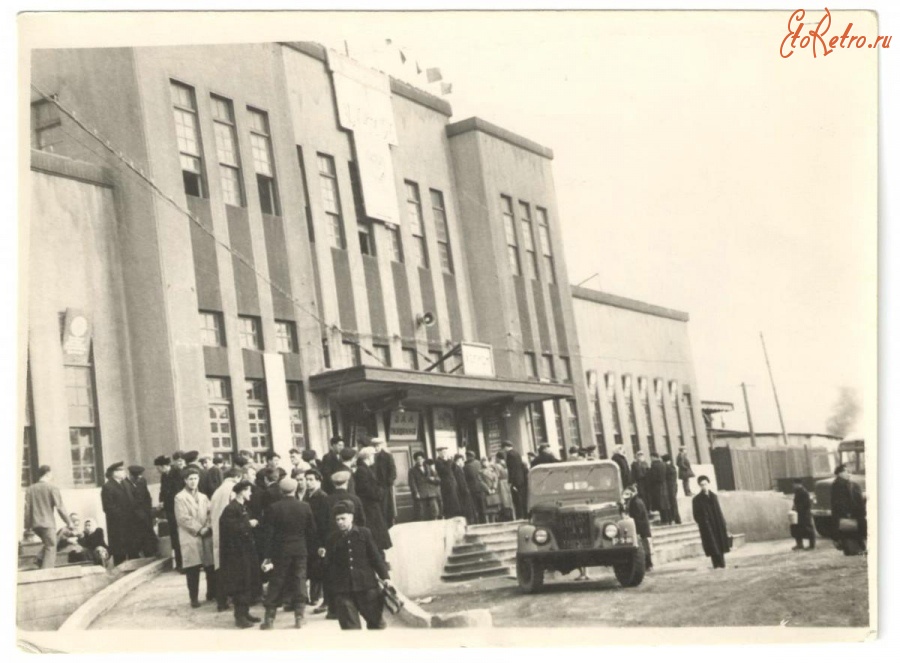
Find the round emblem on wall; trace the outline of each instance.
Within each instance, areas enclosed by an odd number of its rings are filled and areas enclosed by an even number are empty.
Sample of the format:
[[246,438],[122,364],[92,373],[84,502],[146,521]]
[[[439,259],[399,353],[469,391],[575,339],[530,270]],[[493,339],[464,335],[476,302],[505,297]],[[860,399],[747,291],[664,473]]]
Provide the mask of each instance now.
[[85,317],[80,315],[73,318],[70,325],[70,332],[72,335],[80,337],[85,335],[88,329],[88,324]]

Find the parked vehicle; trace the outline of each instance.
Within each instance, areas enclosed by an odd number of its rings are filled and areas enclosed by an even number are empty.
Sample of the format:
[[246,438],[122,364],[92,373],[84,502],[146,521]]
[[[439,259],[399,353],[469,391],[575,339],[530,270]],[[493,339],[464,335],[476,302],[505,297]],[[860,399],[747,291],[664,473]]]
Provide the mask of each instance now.
[[541,590],[547,570],[566,574],[580,567],[611,566],[620,584],[625,587],[639,586],[646,572],[644,551],[636,534],[634,521],[625,514],[621,495],[623,490],[618,466],[613,461],[599,460],[545,464],[535,467],[529,472],[528,497],[529,521],[518,528],[516,566],[518,583],[521,590],[531,593]]
[[[836,520],[832,517],[831,491],[835,479],[831,477],[817,482],[815,486],[814,501],[812,511],[815,526],[819,535],[833,540],[836,546],[847,554],[857,554],[856,543],[852,537],[845,536],[846,532],[839,531]],[[865,442],[861,437],[851,436],[841,442],[838,448],[837,457],[838,464],[846,465],[851,475],[851,481],[859,485],[865,498],[866,491]],[[852,533],[852,523],[848,523],[850,528],[849,532]]]

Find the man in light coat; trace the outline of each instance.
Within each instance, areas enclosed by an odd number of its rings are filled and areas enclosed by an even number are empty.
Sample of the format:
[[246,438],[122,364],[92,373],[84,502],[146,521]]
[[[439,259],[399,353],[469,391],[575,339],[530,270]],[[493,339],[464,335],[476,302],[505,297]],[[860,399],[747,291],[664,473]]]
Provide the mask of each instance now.
[[[217,574],[221,566],[220,559],[220,519],[224,510],[235,496],[234,487],[240,479],[242,473],[240,469],[230,469],[225,472],[222,484],[215,490],[210,501],[210,515],[213,545],[214,570]],[[224,584],[216,582],[217,596],[217,610],[221,612],[228,609],[228,601],[227,596],[224,592]]]
[[185,488],[175,497],[175,513],[178,526],[183,568],[186,576],[191,606],[197,608],[201,606],[199,599],[199,581],[201,566],[205,572],[207,593],[207,600],[213,599],[216,593],[215,584],[215,574],[209,500],[198,488],[201,474],[198,468],[188,467],[184,472]]

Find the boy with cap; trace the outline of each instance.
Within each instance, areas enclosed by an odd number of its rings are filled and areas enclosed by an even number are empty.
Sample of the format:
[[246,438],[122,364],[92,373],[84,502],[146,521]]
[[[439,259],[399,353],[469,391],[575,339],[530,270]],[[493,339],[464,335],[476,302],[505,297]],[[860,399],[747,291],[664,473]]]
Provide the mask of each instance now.
[[309,505],[296,499],[297,481],[286,477],[279,482],[281,499],[270,506],[265,516],[264,529],[263,567],[273,566],[265,602],[265,616],[260,628],[264,630],[272,630],[278,607],[286,603],[293,606],[295,619],[295,628],[301,628],[305,609],[308,599],[306,584],[307,557],[311,554],[319,554],[314,548],[316,541],[316,525]]
[[179,530],[179,539],[191,606],[195,608],[200,607],[199,596],[199,580],[201,566],[206,577],[206,599],[211,600],[215,597],[216,591],[209,499],[198,489],[200,478],[200,470],[194,467],[188,467],[184,473],[185,488],[175,497],[175,512]]
[[107,481],[101,489],[101,502],[106,518],[110,552],[113,558],[114,564],[118,565],[128,559],[132,543],[136,533],[134,512],[135,508],[134,499],[130,486],[125,480],[126,472],[124,466],[124,462],[120,461],[109,466],[106,471]]

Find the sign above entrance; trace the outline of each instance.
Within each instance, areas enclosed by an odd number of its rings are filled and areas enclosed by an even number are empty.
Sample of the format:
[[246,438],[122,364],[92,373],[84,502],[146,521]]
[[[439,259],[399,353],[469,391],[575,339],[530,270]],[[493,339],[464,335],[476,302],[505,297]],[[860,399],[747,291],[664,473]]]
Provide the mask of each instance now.
[[390,433],[390,442],[415,441],[418,439],[419,412],[401,411],[396,409],[391,412]]
[[475,376],[483,376],[494,377],[495,373],[493,360],[492,349],[491,345],[471,343],[461,343],[460,347],[463,370],[464,375]]

